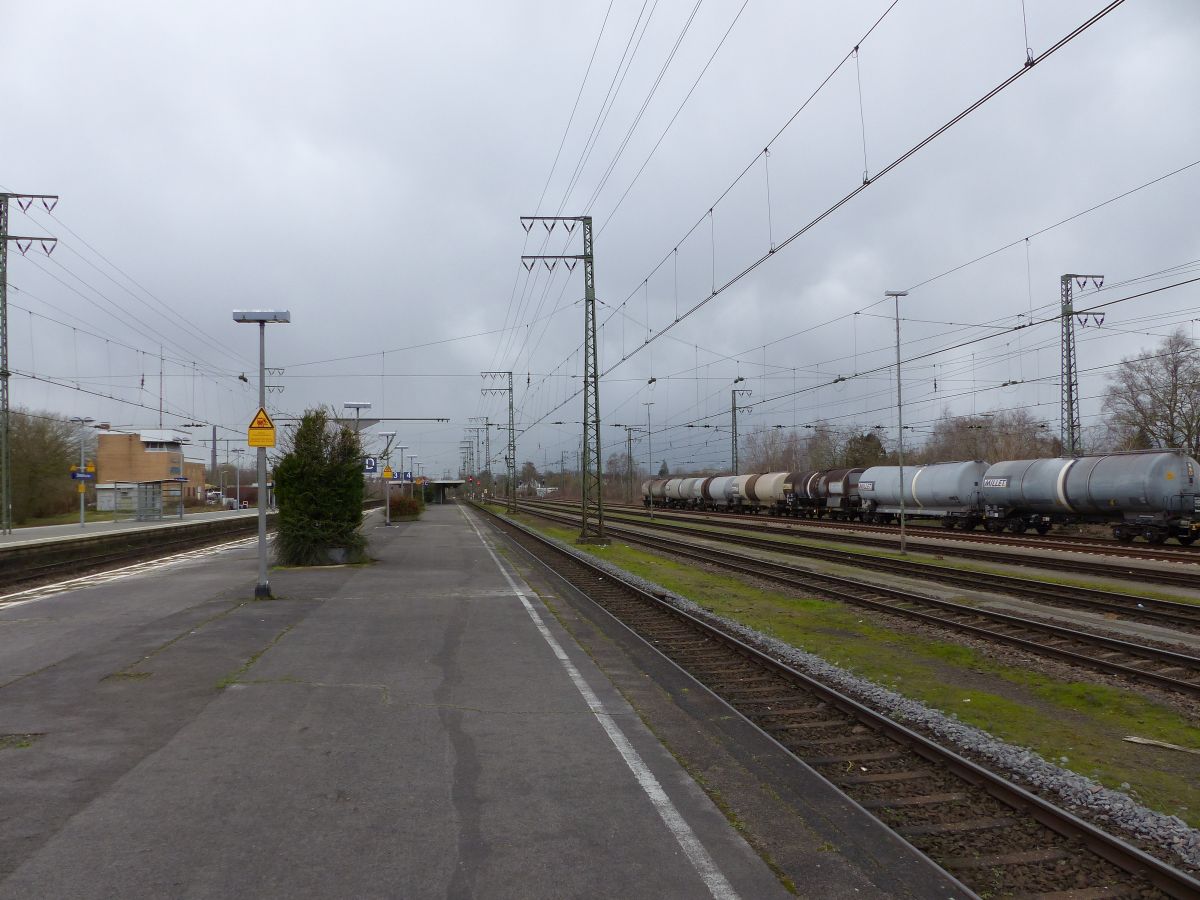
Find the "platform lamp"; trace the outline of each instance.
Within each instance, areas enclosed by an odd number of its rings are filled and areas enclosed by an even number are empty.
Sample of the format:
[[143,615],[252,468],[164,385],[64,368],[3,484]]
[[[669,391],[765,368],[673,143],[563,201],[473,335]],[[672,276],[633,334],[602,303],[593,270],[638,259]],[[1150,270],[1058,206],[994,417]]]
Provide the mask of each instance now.
[[[382,457],[386,470],[389,466],[390,453],[392,442],[398,433],[394,431],[378,432],[380,437],[386,438],[386,442]],[[384,477],[385,493],[385,526],[390,526],[390,488],[391,478]]]
[[908,291],[885,291],[885,297],[893,298],[895,305],[897,409],[898,425],[898,461],[900,512],[900,555],[906,555],[906,521],[904,489],[904,429],[902,415],[901,369],[900,334],[899,299],[908,296]]
[[652,485],[654,478],[652,460],[653,456],[652,451],[651,408],[655,403],[652,401],[647,401],[642,403],[647,409],[647,431],[648,453],[648,482],[650,495],[649,514],[649,519],[653,521],[654,498]]
[[80,480],[79,485],[80,517],[80,527],[85,528],[86,471],[85,448],[85,435],[84,426],[96,421],[91,417],[71,417],[69,421],[79,425],[80,462],[78,471]]
[[[405,470],[404,464],[405,458],[405,451],[408,449],[406,445],[397,445],[396,449],[398,452],[400,467],[401,482],[403,483],[403,474]],[[403,496],[403,487],[401,490],[401,496]]]
[[[259,565],[258,582],[255,589],[255,597],[261,599],[269,598],[271,594],[267,571],[266,504],[266,447],[257,447],[257,476],[258,488],[256,501],[258,509],[258,549]],[[235,310],[232,315],[235,322],[245,324],[257,324],[259,331],[259,407],[264,410],[266,401],[265,328],[267,324],[290,324],[290,310]]]
[[235,492],[236,496],[235,507],[237,510],[241,510],[240,481],[240,474],[242,466],[243,455],[247,450],[244,448],[234,448],[228,452],[234,453],[237,461],[235,465]]
[[353,409],[355,412],[355,434],[358,435],[360,431],[361,415],[362,409],[370,410],[372,405],[370,402],[362,401],[360,402],[347,402],[343,403],[343,409]]

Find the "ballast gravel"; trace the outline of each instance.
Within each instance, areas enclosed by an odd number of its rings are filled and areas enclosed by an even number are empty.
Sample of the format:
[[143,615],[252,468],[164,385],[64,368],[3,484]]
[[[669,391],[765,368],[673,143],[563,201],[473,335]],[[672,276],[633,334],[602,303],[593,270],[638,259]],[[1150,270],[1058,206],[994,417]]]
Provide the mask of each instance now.
[[1127,795],[1048,761],[1032,750],[1008,744],[951,716],[851,673],[819,657],[712,612],[660,586],[594,556],[586,555],[559,541],[553,541],[563,550],[592,563],[691,614],[713,621],[805,673],[856,697],[859,701],[903,723],[927,730],[970,756],[986,760],[993,769],[1037,792],[1057,795],[1066,808],[1125,831],[1151,846],[1169,849],[1185,866],[1200,868],[1200,830],[1190,828],[1182,819],[1148,809]]

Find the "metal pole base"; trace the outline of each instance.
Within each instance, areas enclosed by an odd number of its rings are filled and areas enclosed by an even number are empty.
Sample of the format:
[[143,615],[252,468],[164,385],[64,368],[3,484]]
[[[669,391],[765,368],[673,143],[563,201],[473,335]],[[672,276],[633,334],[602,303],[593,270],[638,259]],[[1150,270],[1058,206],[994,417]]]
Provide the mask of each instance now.
[[256,599],[272,599],[272,595],[269,583],[261,583],[256,585],[254,595]]
[[582,535],[574,541],[576,545],[607,546],[612,542],[606,537],[602,538],[588,535]]

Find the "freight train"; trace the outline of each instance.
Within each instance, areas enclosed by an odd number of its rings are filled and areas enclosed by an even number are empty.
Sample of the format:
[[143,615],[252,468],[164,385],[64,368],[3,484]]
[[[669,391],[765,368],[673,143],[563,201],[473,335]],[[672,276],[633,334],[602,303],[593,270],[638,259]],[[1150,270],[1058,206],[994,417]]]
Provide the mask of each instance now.
[[767,513],[774,515],[885,523],[899,518],[902,492],[906,519],[938,519],[944,527],[971,530],[982,524],[988,531],[1022,533],[1032,529],[1043,535],[1055,524],[1097,523],[1111,525],[1115,539],[1127,543],[1140,536],[1158,545],[1170,538],[1189,546],[1200,536],[1200,463],[1181,450],[1141,451],[1079,457],[1004,461],[992,464],[983,461],[945,462],[903,467],[881,466],[802,472],[778,472],[730,476],[655,479],[642,483],[643,501],[646,506],[687,509]]

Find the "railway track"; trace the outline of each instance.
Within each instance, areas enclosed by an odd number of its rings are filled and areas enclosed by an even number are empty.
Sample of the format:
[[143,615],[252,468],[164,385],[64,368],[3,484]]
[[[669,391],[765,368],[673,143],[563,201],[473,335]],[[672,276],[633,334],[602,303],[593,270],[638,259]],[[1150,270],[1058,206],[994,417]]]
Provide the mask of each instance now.
[[217,528],[216,523],[192,523],[165,528],[120,532],[99,536],[43,542],[34,547],[18,545],[0,548],[0,571],[5,591],[27,588],[73,576],[80,576],[226,542],[230,539],[256,533],[257,519],[248,518],[225,520]]
[[1200,897],[1200,880],[1153,857],[783,663],[730,634],[613,575],[521,526],[489,513],[490,521],[557,575],[594,600],[791,752],[978,894],[987,896],[1036,895],[1087,897],[1130,896]]
[[[1194,696],[1200,696],[1200,658],[1152,646],[1146,646],[1018,616],[986,610],[909,591],[889,588],[835,575],[814,572],[705,545],[699,545],[624,528],[608,526],[613,535],[656,551],[683,557],[741,575],[767,580],[805,593],[903,617],[986,640],[1020,648],[1025,651]],[[575,523],[568,515],[552,514],[555,521]]]
[[[1154,569],[1125,565],[1114,561],[1082,560],[992,549],[976,546],[948,546],[909,536],[908,547],[921,553],[956,557],[1003,565],[1039,568],[1086,575],[1094,579],[1136,580],[1157,585],[1195,589],[1200,585],[1200,568],[1182,564],[1173,568]],[[856,524],[832,534],[822,525],[804,526],[753,516],[655,510],[655,518],[667,518],[677,521],[710,521],[725,529],[764,532],[894,551],[897,543],[890,538],[852,533],[861,527]],[[649,520],[648,514],[633,507],[617,507],[622,515]],[[537,502],[550,508],[576,509],[578,504]],[[1171,559],[1175,563],[1200,562],[1200,556],[1185,560]],[[1027,550],[1039,548],[1031,543],[1018,545]],[[612,518],[615,509],[607,508],[607,517]],[[1064,550],[1063,546],[1043,549]]]
[[[967,531],[922,524],[909,524],[907,530],[908,540],[935,539],[940,541],[1052,550],[1158,561],[1200,563],[1200,546],[1170,546],[1127,544],[1104,538],[1055,534],[1032,536],[1007,535],[1000,533]],[[687,513],[720,519],[728,518],[788,525],[802,529],[863,532],[899,536],[899,525],[843,521],[828,518],[784,517],[746,513],[666,509],[656,509],[656,513]],[[645,511],[642,504],[606,504],[606,509],[622,511]]]
[[[1061,607],[1080,609],[1192,632],[1200,632],[1200,605],[1140,596],[1070,585],[1061,585],[1012,576],[966,572],[946,566],[905,559],[895,559],[765,537],[753,537],[714,531],[710,528],[681,524],[665,525],[640,517],[628,517],[623,513],[616,516],[609,514],[608,523],[619,521],[645,528],[655,527],[671,533],[713,539],[774,553],[792,553],[798,556],[885,572],[898,576],[936,581],[941,584],[1010,595]],[[537,514],[539,504],[521,506]],[[780,537],[795,537],[789,531]]]

